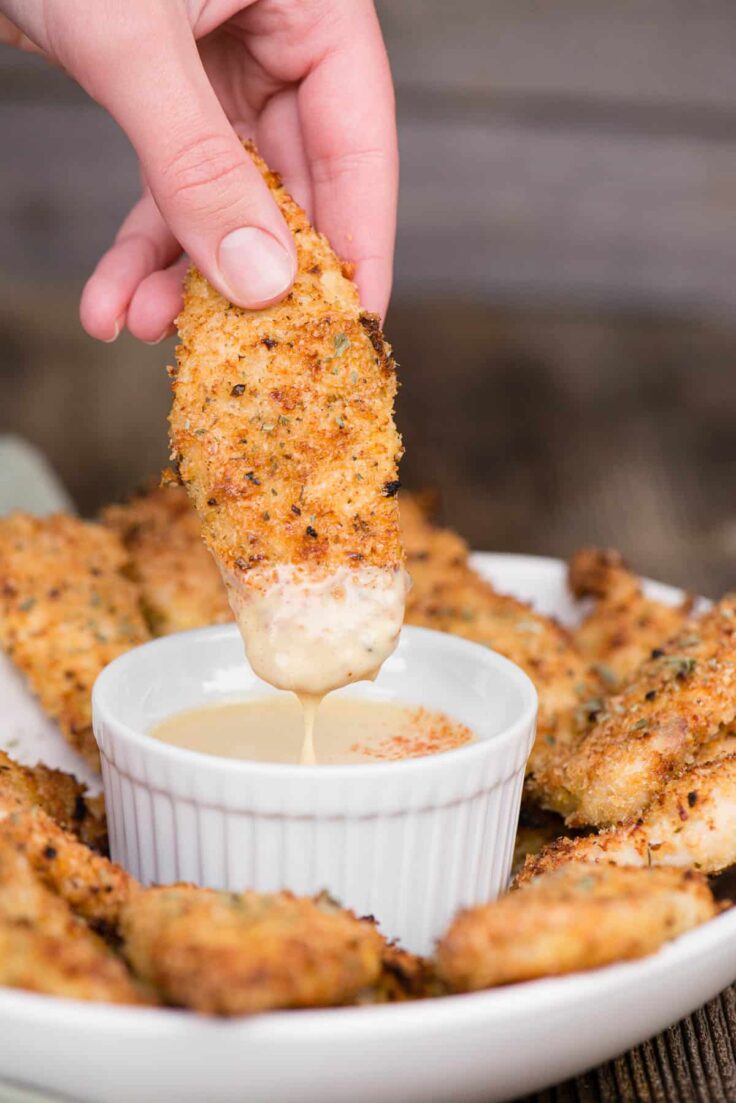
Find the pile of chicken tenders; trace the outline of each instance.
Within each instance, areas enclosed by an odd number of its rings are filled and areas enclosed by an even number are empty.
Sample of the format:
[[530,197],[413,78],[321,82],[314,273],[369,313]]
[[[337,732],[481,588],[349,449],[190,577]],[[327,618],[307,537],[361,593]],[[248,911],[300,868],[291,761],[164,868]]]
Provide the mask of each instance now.
[[[707,879],[736,863],[736,733],[736,599],[728,598],[697,614],[689,601],[675,608],[652,601],[616,552],[585,549],[569,565],[570,588],[590,609],[578,629],[570,632],[515,598],[500,593],[473,571],[463,539],[426,518],[419,497],[401,499],[402,534],[413,582],[406,621],[465,636],[504,654],[528,671],[540,695],[538,740],[529,761],[514,883],[499,901],[461,913],[440,941],[433,960],[418,959],[384,940],[371,919],[360,919],[330,900],[217,892],[186,885],[144,888],[107,858],[103,798],[90,798],[71,776],[40,766],[24,768],[3,754],[0,764],[0,983],[52,994],[120,1003],[173,1005],[211,1014],[238,1015],[276,1008],[339,1005],[433,997],[576,971],[645,955],[721,911]],[[198,521],[182,487],[150,486],[89,522],[62,514],[43,519],[17,514],[0,521],[0,643],[72,746],[97,766],[90,714],[90,689],[96,675],[115,655],[155,635],[228,620],[230,614],[217,568],[201,541]]]
[[152,637],[230,620],[230,605],[212,551],[247,582],[266,564],[400,567],[402,543],[413,584],[406,607],[406,622],[461,636],[502,653],[525,670],[539,691],[539,725],[529,763],[517,842],[515,880],[501,899],[458,915],[428,961],[386,942],[372,919],[357,917],[329,898],[218,892],[183,884],[145,888],[107,858],[104,804],[59,771],[18,765],[0,751],[0,984],[58,996],[131,1004],[173,1006],[216,1015],[429,998],[589,969],[648,954],[721,911],[711,879],[736,863],[736,595],[703,610],[687,600],[675,608],[652,600],[615,550],[583,549],[569,563],[569,586],[586,613],[575,632],[495,589],[473,570],[464,540],[430,520],[421,496],[397,498],[400,443],[393,424],[394,363],[375,317],[362,313],[346,268],[251,149],[294,235],[300,265],[294,288],[284,302],[262,312],[242,312],[216,294],[195,271],[188,278],[180,327],[179,369],[173,369],[172,472],[88,522],[63,513],[41,519],[20,512],[0,520],[0,645],[65,739],[96,771],[100,767],[91,722],[91,689],[98,674],[114,658]]

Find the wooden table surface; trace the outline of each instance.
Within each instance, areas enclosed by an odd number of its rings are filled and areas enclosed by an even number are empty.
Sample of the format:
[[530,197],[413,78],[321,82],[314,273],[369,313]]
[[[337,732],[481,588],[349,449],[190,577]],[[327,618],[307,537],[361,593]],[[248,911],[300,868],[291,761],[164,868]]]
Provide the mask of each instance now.
[[732,1103],[736,1098],[736,989],[731,987],[690,1017],[621,1057],[562,1085],[527,1098],[526,1103],[660,1103]]

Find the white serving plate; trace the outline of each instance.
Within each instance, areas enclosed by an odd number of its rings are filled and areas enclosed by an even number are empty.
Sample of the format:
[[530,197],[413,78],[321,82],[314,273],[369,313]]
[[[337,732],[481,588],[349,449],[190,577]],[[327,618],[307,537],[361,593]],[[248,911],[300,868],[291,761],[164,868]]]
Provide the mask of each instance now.
[[[278,1013],[243,1020],[215,1021],[176,1011],[126,1009],[51,998],[0,988],[0,1077],[93,1103],[346,1103],[449,1103],[502,1101],[553,1084],[619,1054],[685,1016],[736,979],[736,912],[735,908],[643,960],[586,973],[434,1001],[373,1007]],[[578,612],[566,593],[563,564],[554,560],[522,556],[477,554],[473,564],[500,589],[531,600],[539,609],[571,624]],[[56,748],[47,724],[6,666],[0,667],[0,742],[16,741],[11,751],[28,762],[40,756],[56,765],[73,765],[66,753]],[[682,595],[675,589],[652,582],[648,592],[665,601],[676,602]]]

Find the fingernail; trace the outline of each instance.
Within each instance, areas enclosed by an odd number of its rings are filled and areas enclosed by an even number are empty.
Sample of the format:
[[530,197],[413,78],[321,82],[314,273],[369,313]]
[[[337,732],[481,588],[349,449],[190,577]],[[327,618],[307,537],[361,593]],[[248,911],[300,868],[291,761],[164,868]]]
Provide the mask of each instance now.
[[231,299],[239,305],[256,308],[282,296],[292,284],[296,273],[296,261],[276,238],[266,231],[256,227],[243,227],[229,233],[221,242],[219,252],[220,274]]
[[113,335],[107,339],[103,339],[104,343],[112,343],[117,340],[124,325],[125,315],[120,315],[116,321]]
[[143,342],[149,345],[157,345],[173,333],[173,329],[169,326],[162,332],[158,338]]

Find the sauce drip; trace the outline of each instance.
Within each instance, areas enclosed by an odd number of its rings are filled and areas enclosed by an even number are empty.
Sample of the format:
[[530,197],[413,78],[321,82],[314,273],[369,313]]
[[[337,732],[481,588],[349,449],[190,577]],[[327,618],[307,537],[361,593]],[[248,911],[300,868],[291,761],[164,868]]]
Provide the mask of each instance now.
[[317,761],[316,756],[314,738],[314,733],[318,710],[323,699],[322,695],[298,694],[298,698],[303,710],[304,733],[301,747],[300,760],[301,765],[315,765]]

